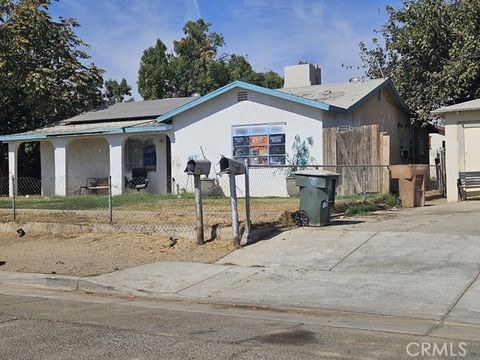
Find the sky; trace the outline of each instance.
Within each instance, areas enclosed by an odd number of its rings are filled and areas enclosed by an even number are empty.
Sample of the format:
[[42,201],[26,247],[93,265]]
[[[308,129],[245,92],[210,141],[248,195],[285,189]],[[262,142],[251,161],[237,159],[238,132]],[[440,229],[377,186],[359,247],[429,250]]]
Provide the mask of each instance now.
[[[374,29],[379,29],[386,19],[385,7],[387,3],[398,7],[399,0],[237,0],[60,0],[53,4],[51,10],[54,17],[75,17],[82,26],[76,30],[79,37],[91,46],[86,52],[92,57],[91,61],[105,70],[105,79],[126,79],[133,89],[132,94],[136,100],[141,100],[136,83],[139,64],[143,51],[154,44],[158,37],[171,49],[173,40],[178,39],[183,35],[182,28],[186,20],[195,20],[201,17],[212,24],[211,30],[223,34],[226,44],[219,53],[246,55],[256,71],[274,70],[283,76],[283,67],[305,61],[321,66],[323,83],[343,82],[362,75],[362,71],[355,68],[360,64],[358,43],[362,41],[369,43],[375,35]],[[355,66],[350,70],[343,68],[342,64]]]

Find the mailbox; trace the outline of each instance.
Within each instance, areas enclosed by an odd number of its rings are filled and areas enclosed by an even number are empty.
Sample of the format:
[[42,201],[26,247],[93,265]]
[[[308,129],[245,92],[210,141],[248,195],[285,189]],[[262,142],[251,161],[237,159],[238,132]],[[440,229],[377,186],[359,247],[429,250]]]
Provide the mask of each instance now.
[[211,164],[212,163],[208,160],[204,159],[205,160],[188,160],[186,168],[184,172],[188,174],[189,175],[204,175],[208,176],[210,172]]
[[241,161],[235,160],[221,156],[223,157],[220,160],[220,172],[222,173],[226,173],[236,175],[240,175],[245,174],[246,168],[245,170],[245,166]]

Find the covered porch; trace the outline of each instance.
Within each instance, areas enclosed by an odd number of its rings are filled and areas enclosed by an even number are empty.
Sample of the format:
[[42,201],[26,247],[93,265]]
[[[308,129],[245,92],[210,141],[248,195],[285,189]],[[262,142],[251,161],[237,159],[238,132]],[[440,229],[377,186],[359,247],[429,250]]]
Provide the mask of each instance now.
[[[10,197],[18,192],[19,171],[19,148],[24,143],[38,142],[40,149],[40,191],[42,196],[59,196],[108,193],[108,189],[111,185],[112,195],[120,195],[126,192],[140,189],[154,193],[164,194],[170,192],[170,125],[140,124],[128,124],[122,123],[123,127],[114,127],[108,124],[107,128],[86,130],[77,128],[73,129],[63,126],[47,128],[29,133],[0,137],[0,141],[8,144],[8,187]],[[145,187],[131,186],[132,178],[143,170],[148,180]],[[97,187],[103,191],[89,191]]]

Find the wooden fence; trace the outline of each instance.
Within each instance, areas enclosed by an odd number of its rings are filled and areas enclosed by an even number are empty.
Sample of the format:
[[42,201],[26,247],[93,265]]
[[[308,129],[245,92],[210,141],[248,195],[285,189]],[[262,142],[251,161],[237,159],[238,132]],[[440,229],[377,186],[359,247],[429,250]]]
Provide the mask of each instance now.
[[369,125],[345,131],[338,130],[337,128],[329,128],[323,129],[323,163],[332,166],[325,169],[338,172],[341,176],[337,192],[341,195],[346,195],[364,193],[369,193],[388,192],[390,179],[388,167],[390,158],[390,137],[385,133],[380,133],[378,125]]

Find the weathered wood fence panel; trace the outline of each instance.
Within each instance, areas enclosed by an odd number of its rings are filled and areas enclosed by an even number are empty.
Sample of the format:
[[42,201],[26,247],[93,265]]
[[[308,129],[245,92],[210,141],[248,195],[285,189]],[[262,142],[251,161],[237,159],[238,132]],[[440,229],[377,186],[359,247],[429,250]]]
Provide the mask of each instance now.
[[339,182],[338,194],[345,195],[364,193],[368,193],[389,192],[389,175],[388,168],[390,156],[389,152],[390,146],[389,136],[384,133],[380,133],[378,125],[369,125],[345,131],[338,130],[337,128],[327,128],[323,130],[323,163],[327,170],[335,171],[341,174],[341,178]]

